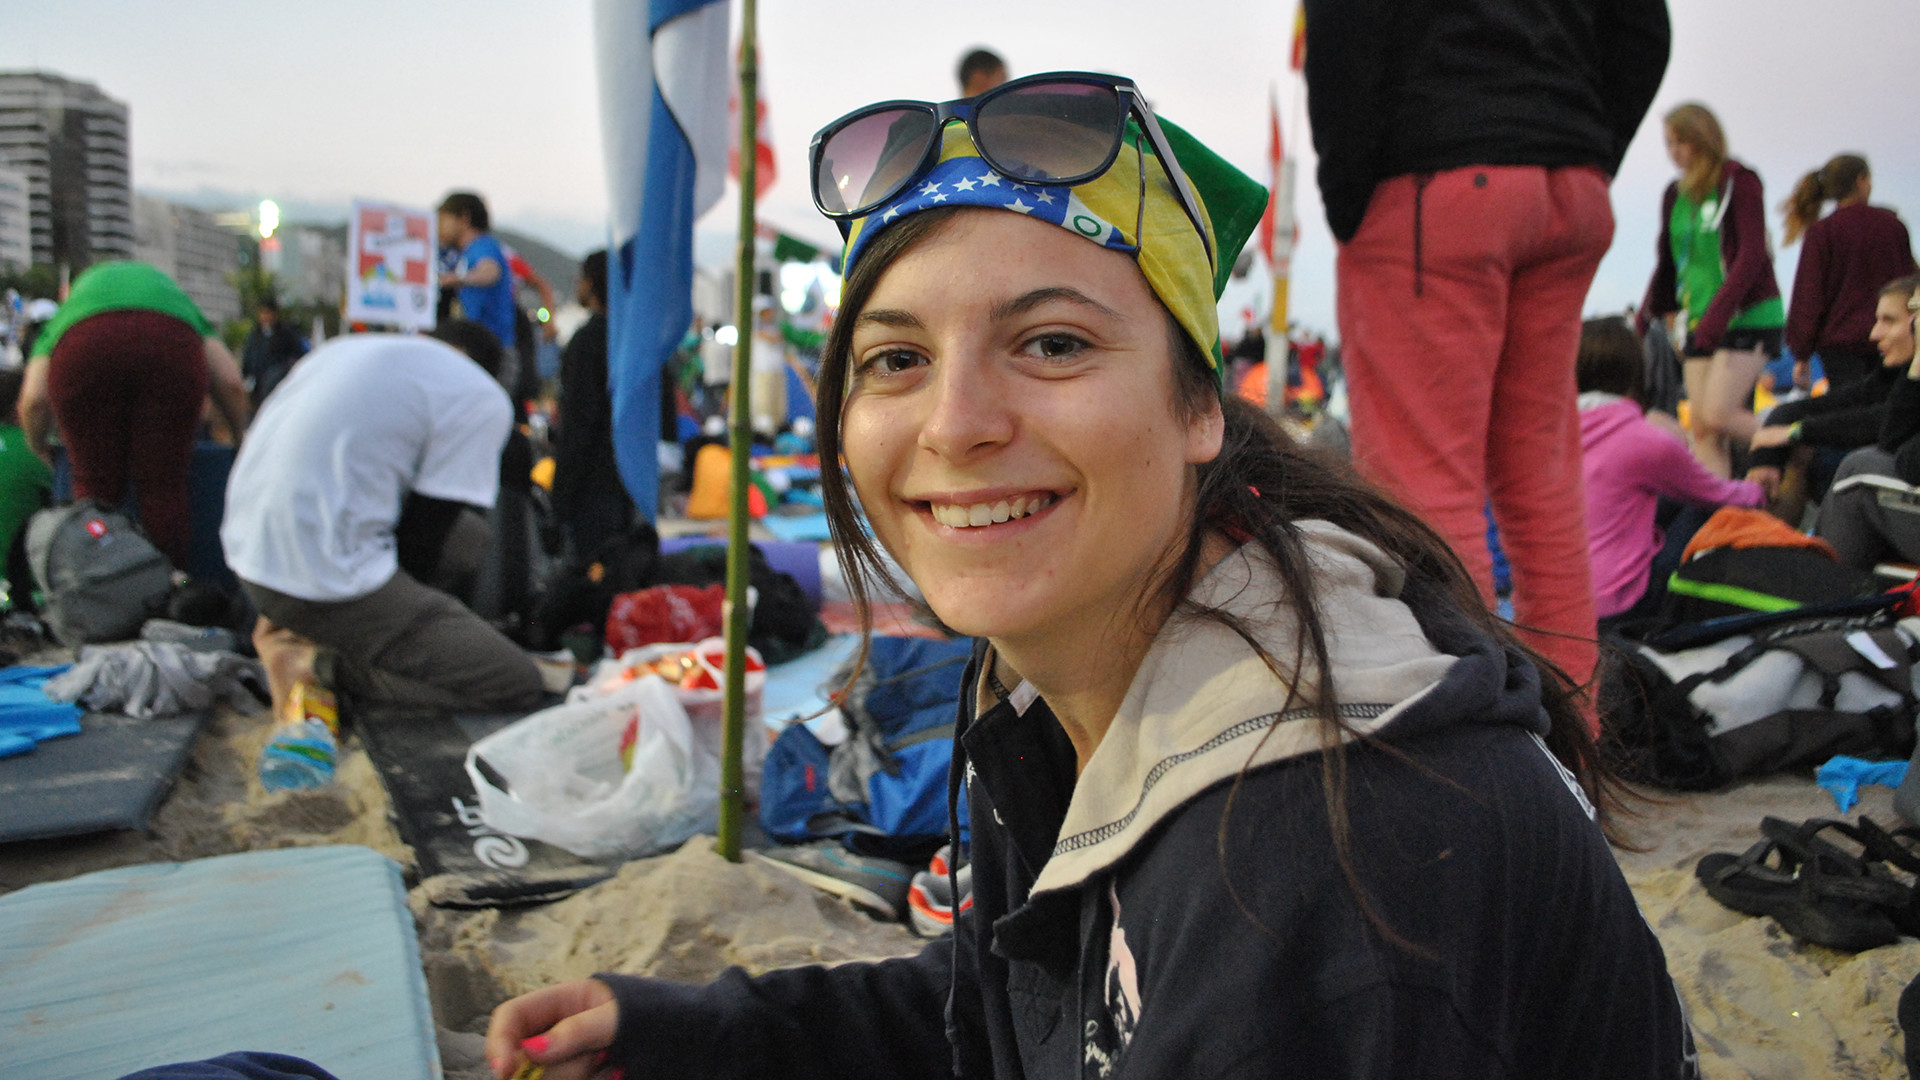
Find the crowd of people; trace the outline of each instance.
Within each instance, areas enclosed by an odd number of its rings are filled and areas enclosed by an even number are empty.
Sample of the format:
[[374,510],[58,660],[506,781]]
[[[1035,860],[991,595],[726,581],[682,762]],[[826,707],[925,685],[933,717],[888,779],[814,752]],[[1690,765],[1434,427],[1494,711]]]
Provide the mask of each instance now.
[[[1703,104],[1672,108],[1660,122],[1677,177],[1662,196],[1656,268],[1635,318],[1581,318],[1596,267],[1615,239],[1609,186],[1666,73],[1670,34],[1664,0],[1462,5],[1453,24],[1406,0],[1386,22],[1334,0],[1308,0],[1306,74],[1323,198],[1332,230],[1353,468],[1300,448],[1266,411],[1240,400],[1216,305],[1266,194],[1117,77],[1065,72],[1015,78],[985,49],[963,58],[954,102],[885,101],[850,113],[816,135],[815,203],[847,239],[841,305],[820,355],[817,411],[826,512],[858,603],[885,589],[896,567],[943,625],[978,642],[963,680],[953,787],[967,795],[972,907],[918,957],[723,978],[707,987],[608,975],[524,994],[495,1012],[487,1056],[501,1080],[534,1061],[551,1075],[1088,1075],[1407,1075],[1698,1076],[1687,1020],[1660,949],[1606,845],[1618,797],[1592,695],[1599,631],[1657,612],[1687,539],[1714,506],[1766,507],[1812,529],[1853,566],[1920,560],[1920,282],[1905,225],[1875,205],[1866,159],[1844,153],[1802,179],[1782,208],[1785,239],[1804,245],[1790,299],[1773,278],[1765,189]],[[185,454],[210,400],[239,442],[220,539],[250,603],[278,710],[309,683],[362,705],[524,712],[542,693],[530,658],[464,602],[497,528],[489,511],[527,467],[514,448],[532,337],[483,199],[457,191],[439,206],[445,315],[432,337],[351,334],[299,357],[265,306],[239,365],[177,285],[137,262],[90,269],[40,337],[18,393],[21,441],[41,453],[57,426],[81,496],[117,505],[134,489],[145,529],[171,558],[186,546]],[[577,297],[590,314],[563,354],[553,502],[574,557],[623,532],[636,512],[612,464],[605,252],[583,262]],[[1752,391],[1784,345],[1809,391],[1817,357],[1825,389],[1756,414]],[[1672,342],[1686,417],[1652,407],[1649,336]],[[1499,619],[1488,513],[1512,568],[1512,622]]]

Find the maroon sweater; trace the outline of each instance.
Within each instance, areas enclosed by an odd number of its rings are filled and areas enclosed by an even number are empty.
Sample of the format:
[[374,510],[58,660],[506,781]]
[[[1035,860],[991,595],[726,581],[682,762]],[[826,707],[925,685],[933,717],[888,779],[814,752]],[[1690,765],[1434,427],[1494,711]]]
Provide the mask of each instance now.
[[[1728,203],[1720,228],[1720,252],[1724,270],[1723,282],[1692,332],[1692,345],[1707,355],[1717,348],[1731,320],[1744,310],[1779,295],[1766,234],[1763,186],[1757,174],[1731,158],[1725,164],[1719,197]],[[1677,180],[1667,187],[1662,200],[1656,268],[1637,315],[1636,328],[1643,337],[1650,319],[1678,311],[1677,272],[1672,251],[1670,224],[1679,189]]]
[[1785,336],[1794,357],[1808,357],[1818,350],[1837,347],[1867,350],[1880,289],[1893,280],[1916,271],[1908,229],[1893,211],[1860,203],[1839,208],[1807,229],[1795,278]]

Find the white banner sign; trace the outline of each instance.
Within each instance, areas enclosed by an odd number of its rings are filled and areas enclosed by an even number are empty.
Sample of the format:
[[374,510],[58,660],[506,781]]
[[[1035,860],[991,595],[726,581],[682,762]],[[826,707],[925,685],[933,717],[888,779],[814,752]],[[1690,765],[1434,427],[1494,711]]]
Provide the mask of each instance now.
[[435,327],[437,217],[431,211],[358,200],[354,201],[349,231],[347,320],[368,325],[425,331]]

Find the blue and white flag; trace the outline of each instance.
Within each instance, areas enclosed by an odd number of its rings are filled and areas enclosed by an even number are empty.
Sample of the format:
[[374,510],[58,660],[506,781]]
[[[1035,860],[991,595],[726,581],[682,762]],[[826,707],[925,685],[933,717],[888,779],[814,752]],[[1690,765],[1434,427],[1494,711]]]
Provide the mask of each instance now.
[[603,137],[610,203],[609,292],[609,375],[615,455],[621,476],[636,505],[650,520],[657,516],[662,369],[691,326],[694,221],[721,198],[727,173],[729,88],[729,14],[727,0],[595,0],[595,20]]

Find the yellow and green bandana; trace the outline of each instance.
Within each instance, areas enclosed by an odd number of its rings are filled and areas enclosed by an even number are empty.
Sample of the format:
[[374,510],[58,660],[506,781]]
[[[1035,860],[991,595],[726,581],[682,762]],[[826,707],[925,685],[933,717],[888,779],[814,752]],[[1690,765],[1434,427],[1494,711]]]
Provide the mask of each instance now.
[[[1260,218],[1266,202],[1266,190],[1162,117],[1160,126],[1194,189],[1217,259],[1212,262],[1161,163],[1149,152],[1137,153],[1133,145],[1124,146],[1106,173],[1071,188],[1017,181],[992,170],[979,155],[964,125],[955,123],[945,127],[939,162],[921,179],[890,202],[849,224],[843,271],[850,272],[870,241],[892,223],[919,211],[959,206],[997,207],[1056,224],[1105,247],[1134,255],[1151,288],[1207,357],[1217,386],[1224,381],[1215,304],[1240,250]],[[1147,174],[1143,205],[1140,171],[1143,160]],[[1138,131],[1129,124],[1129,144],[1139,142]]]

